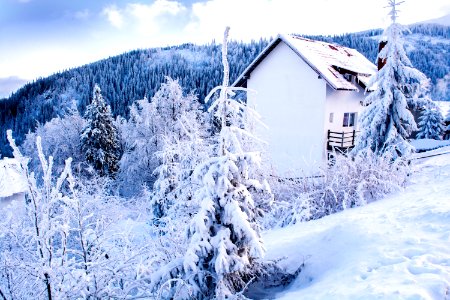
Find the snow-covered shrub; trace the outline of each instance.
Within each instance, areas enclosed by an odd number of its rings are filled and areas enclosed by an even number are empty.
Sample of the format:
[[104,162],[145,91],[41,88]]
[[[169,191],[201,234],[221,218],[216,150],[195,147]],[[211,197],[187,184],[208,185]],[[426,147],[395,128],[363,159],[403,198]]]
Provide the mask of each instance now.
[[[185,95],[178,81],[167,77],[150,102],[146,98],[134,102],[130,108],[130,119],[122,124],[121,129],[125,141],[124,154],[120,162],[120,173],[118,177],[122,193],[127,196],[138,195],[142,190],[144,185],[154,190],[153,202],[156,210],[158,205],[165,206],[162,202],[174,202],[164,200],[165,197],[173,197],[173,191],[177,182],[181,180],[180,176],[186,178],[186,173],[192,173],[193,167],[204,154],[204,140],[207,134],[207,128],[204,114],[196,96],[189,94]],[[161,212],[156,212],[157,217],[162,217],[165,207]]]
[[41,168],[35,143],[37,135],[41,137],[41,141],[43,153],[54,158],[53,163],[54,172],[58,174],[62,172],[64,168],[66,158],[72,157],[72,168],[77,175],[87,167],[84,156],[81,150],[80,138],[82,131],[86,124],[85,120],[81,117],[74,106],[64,117],[56,117],[44,124],[39,124],[34,133],[28,133],[24,142],[21,147],[21,149],[25,156],[30,157],[29,169],[37,175],[41,173]]
[[205,116],[197,99],[193,94],[183,95],[182,88],[177,81],[167,77],[165,82],[152,99],[152,103],[157,113],[159,129],[157,133],[160,142],[160,146],[155,153],[157,160],[157,166],[153,173],[157,176],[153,186],[153,194],[151,198],[151,203],[154,216],[157,219],[167,216],[169,208],[178,201],[189,201],[193,196],[193,189],[190,177],[196,165],[208,158],[210,153],[206,141],[209,134],[204,124]]
[[130,116],[128,120],[121,125],[121,133],[125,142],[124,152],[119,163],[120,166],[117,181],[122,194],[126,196],[132,196],[140,193],[146,185],[151,188],[155,179],[153,172],[157,165],[158,160],[154,155],[161,143],[158,134],[158,126],[159,120],[154,106],[149,102],[147,98],[135,101],[130,108]]
[[403,159],[393,160],[394,156],[388,153],[380,157],[374,153],[370,152],[365,155],[358,155],[352,159],[342,155],[336,155],[333,165],[323,171],[325,181],[324,184],[324,190],[319,199],[320,206],[324,209],[323,214],[333,213],[339,210],[363,205],[369,202],[380,199],[385,195],[393,191],[401,189],[405,184],[410,171],[407,160]]
[[390,153],[380,156],[370,151],[364,155],[360,155],[353,157],[348,157],[340,154],[335,156],[332,163],[322,167],[320,176],[314,177],[307,177],[289,180],[279,180],[277,185],[273,185],[275,195],[285,193],[282,198],[276,197],[272,212],[267,217],[264,223],[265,227],[269,228],[273,226],[285,226],[299,222],[315,219],[349,208],[363,205],[379,199],[392,192],[403,188],[410,172],[408,161],[401,159],[394,160]]
[[37,149],[42,169],[42,184],[38,184],[34,174],[29,172],[27,167],[28,159],[22,156],[14,142],[10,131],[8,137],[14,152],[15,159],[19,161],[27,179],[28,189],[25,202],[13,202],[12,206],[0,211],[0,289],[7,299],[40,299],[123,298],[129,295],[138,296],[145,293],[143,277],[147,272],[139,264],[147,265],[154,255],[152,249],[147,249],[152,244],[145,241],[137,242],[134,234],[123,223],[129,212],[120,200],[107,194],[107,178],[93,178],[88,182],[83,184],[72,176],[71,167],[71,158],[67,159],[63,172],[58,177],[53,176],[53,158],[44,156],[39,136],[36,142]]
[[[68,199],[64,192],[64,184],[71,173],[70,166],[70,158],[66,162],[66,166],[61,174],[55,181],[52,177],[53,160],[51,156],[48,160],[43,155],[40,137],[37,138],[36,145],[42,169],[42,185],[38,186],[34,174],[28,172],[28,158],[23,157],[13,141],[11,131],[8,131],[8,137],[15,159],[19,161],[27,179],[28,189],[26,196],[26,203],[13,203],[13,207],[4,211],[1,221],[1,255],[0,260],[5,267],[1,270],[3,277],[7,278],[7,282],[2,281],[2,290],[7,290],[8,296],[12,298],[41,298],[43,294],[49,299],[57,296],[67,265],[70,256],[66,250],[69,227],[66,222],[64,204]],[[25,204],[25,208],[20,209]]]

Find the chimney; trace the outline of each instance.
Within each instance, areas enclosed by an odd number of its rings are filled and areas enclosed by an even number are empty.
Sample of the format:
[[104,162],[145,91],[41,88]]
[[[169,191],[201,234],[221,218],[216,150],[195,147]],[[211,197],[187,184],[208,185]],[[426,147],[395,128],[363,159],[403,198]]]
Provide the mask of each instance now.
[[[377,66],[379,71],[386,63],[386,58],[383,59],[379,58],[378,57]],[[383,41],[380,41],[378,49],[378,53],[380,53],[382,49],[386,46],[387,42],[382,40]]]

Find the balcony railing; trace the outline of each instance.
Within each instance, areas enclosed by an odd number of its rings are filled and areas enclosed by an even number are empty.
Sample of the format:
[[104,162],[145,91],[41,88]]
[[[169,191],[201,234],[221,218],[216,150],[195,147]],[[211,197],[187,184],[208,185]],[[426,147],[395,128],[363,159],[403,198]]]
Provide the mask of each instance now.
[[337,132],[329,130],[328,129],[327,138],[327,149],[329,150],[338,149],[340,150],[349,149],[354,148],[356,135],[358,132],[354,130],[350,132]]

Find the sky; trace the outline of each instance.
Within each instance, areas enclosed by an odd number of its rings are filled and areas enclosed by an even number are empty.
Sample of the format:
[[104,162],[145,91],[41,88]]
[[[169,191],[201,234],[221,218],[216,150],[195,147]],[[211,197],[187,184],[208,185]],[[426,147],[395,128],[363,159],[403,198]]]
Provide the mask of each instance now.
[[[186,0],[0,0],[0,97],[6,96],[25,83],[39,77],[44,77],[63,70],[136,49],[191,43],[203,44],[222,40],[223,32],[226,26],[231,26],[230,39],[247,41],[264,37],[272,37],[280,33],[321,34],[337,34],[385,27],[390,23],[387,14],[387,0]],[[407,24],[441,17],[450,13],[450,2],[446,0],[406,0],[400,7],[399,23]]]

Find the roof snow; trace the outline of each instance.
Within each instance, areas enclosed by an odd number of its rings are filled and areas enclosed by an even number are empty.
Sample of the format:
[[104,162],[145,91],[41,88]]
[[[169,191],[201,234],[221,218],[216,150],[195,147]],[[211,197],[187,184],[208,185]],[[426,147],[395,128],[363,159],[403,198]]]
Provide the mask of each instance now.
[[357,79],[365,86],[370,76],[376,73],[376,66],[360,53],[356,50],[338,45],[308,39],[293,35],[278,35],[262,52],[239,77],[233,85],[236,86],[242,86],[249,75],[259,64],[281,41],[287,45],[328,83],[331,87],[337,90],[358,90],[358,87],[353,83],[345,78],[344,74],[356,75]]
[[25,178],[20,164],[16,159],[5,158],[0,161],[0,198],[4,197],[8,197],[18,193],[24,192],[27,190],[27,186]]

